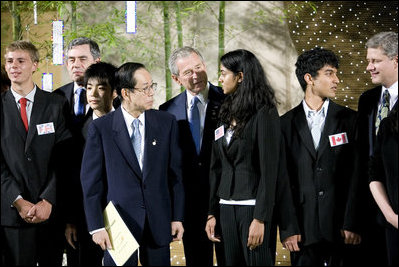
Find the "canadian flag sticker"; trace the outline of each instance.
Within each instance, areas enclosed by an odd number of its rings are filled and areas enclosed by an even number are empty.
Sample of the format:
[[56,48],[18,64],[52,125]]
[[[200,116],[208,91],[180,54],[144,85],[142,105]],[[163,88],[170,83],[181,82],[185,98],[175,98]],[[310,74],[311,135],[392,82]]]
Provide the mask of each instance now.
[[344,133],[339,133],[334,135],[330,135],[329,138],[330,143],[331,147],[333,147],[341,145],[348,143],[348,140],[346,132],[342,132]]

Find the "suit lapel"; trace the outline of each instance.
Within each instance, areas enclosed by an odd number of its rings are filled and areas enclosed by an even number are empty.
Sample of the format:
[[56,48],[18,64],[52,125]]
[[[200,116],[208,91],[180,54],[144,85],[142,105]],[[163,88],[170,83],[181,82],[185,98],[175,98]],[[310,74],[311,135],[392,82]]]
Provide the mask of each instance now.
[[328,147],[329,141],[329,136],[335,134],[337,129],[338,121],[336,118],[336,114],[338,110],[337,108],[338,108],[336,104],[330,100],[324,127],[321,136],[319,148],[318,153],[318,155],[322,155],[323,151]]
[[122,112],[121,107],[120,107],[114,112],[113,117],[112,127],[114,134],[113,139],[116,144],[128,163],[131,168],[135,173],[138,177],[142,178],[142,173],[131,142]]
[[295,126],[302,141],[309,152],[313,158],[314,159],[316,159],[316,151],[314,147],[313,141],[309,127],[307,123],[306,116],[302,106],[302,102],[295,108],[296,110],[294,117],[294,120]]
[[10,125],[14,125],[17,133],[21,136],[24,142],[26,142],[26,138],[27,136],[25,128],[19,111],[13,95],[10,89],[6,94],[5,98],[6,100],[4,104],[4,108],[9,111],[8,114],[9,118],[5,118],[12,122],[17,122],[15,123],[10,123]]
[[25,151],[27,151],[27,149],[30,145],[37,131],[36,126],[37,125],[39,121],[39,117],[42,117],[45,111],[47,104],[45,101],[45,98],[43,93],[40,88],[37,87],[34,99],[30,120],[26,143],[25,146]]
[[145,131],[144,148],[143,171],[143,179],[144,179],[149,176],[149,174],[151,170],[151,159],[157,158],[157,155],[153,155],[153,151],[157,151],[150,148],[157,145],[157,133],[159,132],[157,127],[161,122],[156,119],[156,116],[152,116],[152,111],[146,111],[145,114]]

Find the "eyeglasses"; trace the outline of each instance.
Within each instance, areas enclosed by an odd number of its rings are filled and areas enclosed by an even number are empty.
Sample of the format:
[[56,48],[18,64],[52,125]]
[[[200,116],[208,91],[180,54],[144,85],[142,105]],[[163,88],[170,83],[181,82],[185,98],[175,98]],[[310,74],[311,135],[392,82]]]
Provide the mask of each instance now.
[[157,83],[153,83],[149,86],[144,88],[133,88],[135,89],[141,92],[142,92],[147,95],[150,95],[151,91],[151,88],[155,94],[155,92],[156,92],[158,88],[157,87]]

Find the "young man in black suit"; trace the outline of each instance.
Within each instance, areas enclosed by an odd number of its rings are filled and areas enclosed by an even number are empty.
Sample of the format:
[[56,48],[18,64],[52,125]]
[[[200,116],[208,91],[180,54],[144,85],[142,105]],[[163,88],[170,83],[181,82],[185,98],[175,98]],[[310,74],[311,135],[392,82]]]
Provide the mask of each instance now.
[[[358,132],[362,150],[361,157],[361,189],[364,206],[363,233],[364,241],[359,252],[360,265],[387,265],[384,226],[387,226],[385,221],[374,200],[369,189],[368,178],[368,165],[369,159],[373,154],[377,133],[381,121],[397,105],[398,93],[398,34],[394,32],[381,32],[371,37],[366,43],[368,64],[366,69],[370,72],[371,78],[371,82],[377,86],[362,93],[359,99],[358,106],[359,119]],[[387,112],[383,112],[385,108]]]
[[333,52],[325,49],[315,48],[300,55],[296,63],[296,75],[305,93],[304,100],[296,107],[289,111],[281,117],[281,124],[288,170],[289,188],[287,194],[291,194],[285,201],[292,199],[291,203],[284,203],[285,210],[279,212],[283,215],[280,219],[280,232],[282,244],[291,251],[291,259],[292,265],[300,266],[309,265],[340,265],[344,257],[345,244],[357,245],[362,241],[358,231],[359,227],[356,198],[357,190],[357,150],[354,137],[356,115],[355,111],[337,104],[331,100],[335,95],[339,81],[337,75],[338,59]]
[[[185,219],[184,223],[185,233],[183,238],[186,261],[187,265],[209,266],[213,265],[213,244],[208,239],[204,230],[206,222],[209,194],[209,170],[211,150],[212,144],[217,123],[217,118],[221,104],[225,97],[221,88],[213,85],[208,80],[205,62],[200,52],[193,48],[189,47],[183,47],[174,51],[169,59],[169,65],[174,81],[185,88],[186,90],[159,107],[159,109],[167,111],[174,115],[178,121],[180,137],[180,143],[183,153],[183,182],[186,194],[185,207]],[[190,126],[190,120],[191,100],[196,97],[200,100],[197,104],[199,115],[199,130],[200,132],[197,145],[194,141]],[[222,244],[216,242],[215,246],[217,261],[218,265],[224,265],[224,256]]]
[[68,155],[68,141],[72,135],[67,129],[64,117],[66,110],[66,100],[59,96],[42,91],[32,80],[32,74],[37,70],[39,59],[39,53],[35,46],[29,42],[23,41],[15,41],[7,47],[5,56],[6,64],[6,70],[11,81],[11,88],[1,95],[1,220],[2,242],[6,249],[4,265],[20,265],[31,266],[42,265],[57,266],[61,265],[61,260],[55,256],[59,254],[56,244],[58,236],[55,222],[58,211],[58,194],[56,187],[59,178],[58,174],[69,172],[62,163]]

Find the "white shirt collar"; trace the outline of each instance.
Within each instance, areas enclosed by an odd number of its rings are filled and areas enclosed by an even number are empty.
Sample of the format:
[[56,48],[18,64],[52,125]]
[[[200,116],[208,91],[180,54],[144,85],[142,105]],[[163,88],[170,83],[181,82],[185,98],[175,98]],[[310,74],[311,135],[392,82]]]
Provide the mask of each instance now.
[[[27,99],[31,102],[33,103],[34,101],[34,97],[37,89],[37,85],[36,87],[35,83],[33,88],[25,97]],[[12,93],[14,97],[16,102],[19,103],[20,98],[24,97],[22,96],[20,95],[10,87]]]
[[74,83],[74,89],[73,90],[74,94],[76,94],[76,90],[80,88],[84,88],[85,89],[83,86],[79,86],[75,81]]
[[[96,115],[93,109],[92,117],[94,121],[96,119],[100,117]],[[111,112],[115,111],[114,107],[112,107],[111,111],[109,112]]]
[[[197,97],[201,103],[205,106],[207,104],[209,91],[209,82],[208,82],[205,89],[197,95]],[[187,107],[190,108],[191,106],[191,102],[192,100],[195,96],[191,94],[188,90],[186,90],[187,100]]]
[[326,117],[328,109],[329,103],[329,98],[326,98],[326,99],[323,104],[320,110],[318,111],[313,110],[309,107],[304,99],[303,100],[302,102],[305,113],[305,116],[308,117],[309,111],[311,111],[317,113],[323,112],[324,117]]
[[[125,110],[123,106],[121,106],[121,107],[122,112],[129,134],[130,137],[133,131],[131,126],[133,122],[134,119],[137,119],[134,117]],[[145,112],[142,112],[138,118],[141,123],[142,127],[140,127],[140,132],[142,132],[142,129],[145,129]]]

